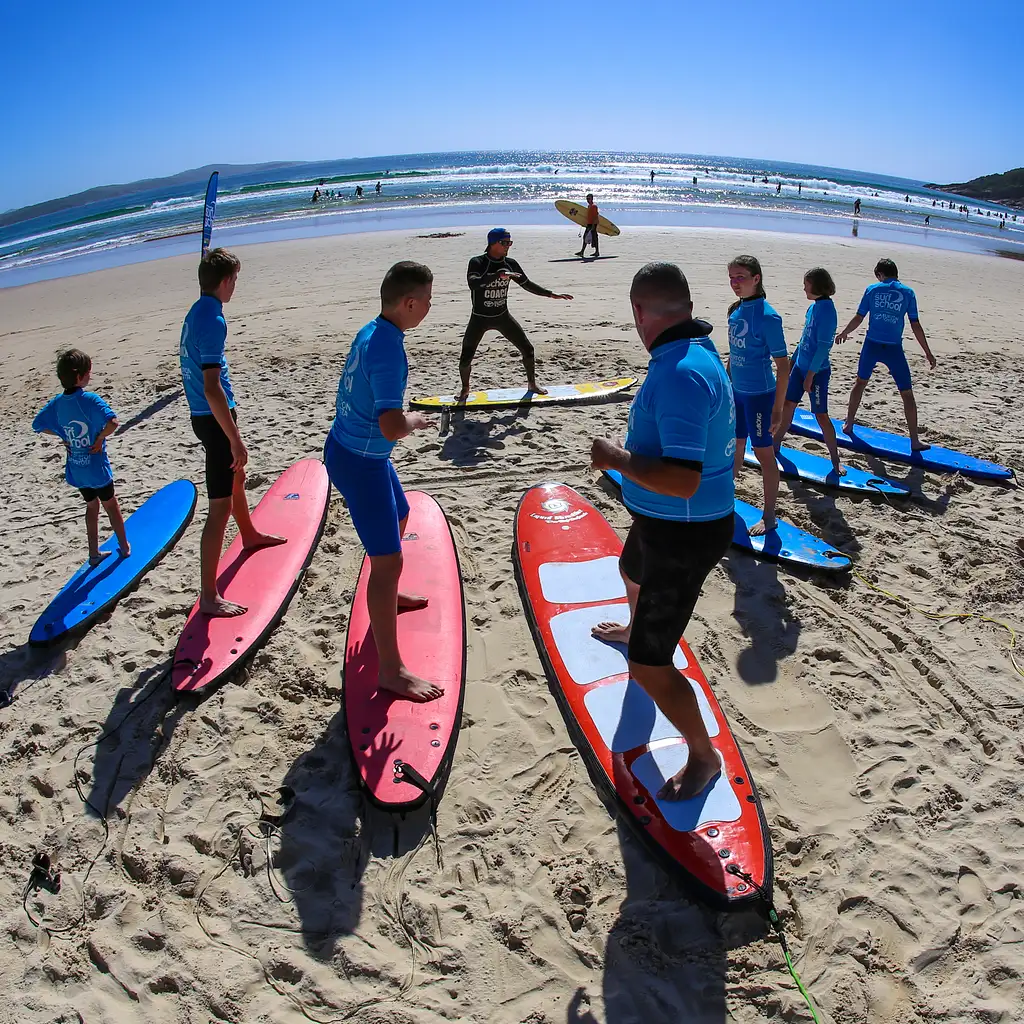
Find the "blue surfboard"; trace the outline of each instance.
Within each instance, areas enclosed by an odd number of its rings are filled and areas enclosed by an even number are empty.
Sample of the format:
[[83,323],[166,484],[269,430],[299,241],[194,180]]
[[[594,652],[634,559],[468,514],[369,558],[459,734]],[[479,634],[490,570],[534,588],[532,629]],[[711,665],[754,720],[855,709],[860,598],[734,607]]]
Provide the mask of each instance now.
[[[909,488],[874,474],[869,473],[852,466],[845,466],[846,473],[840,476],[834,472],[830,459],[794,448],[781,447],[776,461],[783,476],[799,478],[804,481],[834,488],[844,492],[875,495],[882,494],[896,498],[908,498],[910,494]],[[746,465],[760,469],[760,465],[748,438],[744,458]]]
[[[958,472],[975,478],[1008,481],[1014,478],[1013,470],[1005,466],[935,445],[921,452],[911,452],[909,437],[894,434],[855,424],[852,436],[843,433],[841,421],[833,419],[839,446],[845,448],[917,466],[940,473]],[[806,410],[796,409],[791,428],[794,433],[821,440],[821,430],[813,415]]]
[[[775,529],[763,536],[751,537],[747,531],[763,516],[761,510],[736,498],[733,545],[738,547],[757,557],[797,566],[831,572],[844,572],[850,570],[851,562],[848,556],[830,546],[823,541],[779,518]],[[621,473],[613,470],[604,470],[605,474],[617,487],[621,488]]]
[[111,537],[100,546],[100,552],[107,556],[97,565],[84,564],[53,599],[34,625],[29,638],[29,645],[39,647],[49,646],[85,630],[110,609],[173,547],[191,521],[197,501],[197,490],[191,481],[179,480],[162,487],[125,520],[126,532],[132,554],[126,558],[120,557],[116,538]]

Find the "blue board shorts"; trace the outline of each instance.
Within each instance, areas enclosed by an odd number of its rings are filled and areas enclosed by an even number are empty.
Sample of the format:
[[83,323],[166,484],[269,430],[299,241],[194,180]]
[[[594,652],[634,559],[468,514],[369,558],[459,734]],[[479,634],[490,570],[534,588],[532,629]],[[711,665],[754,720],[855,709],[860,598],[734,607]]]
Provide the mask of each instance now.
[[888,368],[897,387],[901,392],[912,389],[911,373],[902,345],[882,344],[867,339],[863,346],[858,366],[857,377],[865,381],[869,380],[876,365],[880,362]]
[[736,415],[735,437],[744,441],[749,436],[753,448],[773,446],[771,423],[775,397],[775,390],[758,394],[746,394],[734,391]]
[[394,467],[389,458],[372,458],[356,454],[339,443],[329,434],[324,451],[324,460],[331,482],[345,500],[359,539],[370,557],[393,555],[401,551],[400,522],[408,516],[410,508]]
[[[831,367],[825,367],[815,373],[810,392],[810,407],[812,414],[828,414],[828,390],[831,374]],[[794,365],[790,374],[785,398],[787,402],[799,404],[804,394],[804,381],[808,371],[798,365]]]

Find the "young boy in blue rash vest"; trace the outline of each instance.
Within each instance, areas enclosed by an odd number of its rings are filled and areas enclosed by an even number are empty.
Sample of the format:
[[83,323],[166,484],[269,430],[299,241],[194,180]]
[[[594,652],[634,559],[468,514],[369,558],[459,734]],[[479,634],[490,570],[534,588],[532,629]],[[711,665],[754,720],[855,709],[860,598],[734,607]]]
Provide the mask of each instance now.
[[99,551],[99,508],[102,503],[118,542],[120,556],[127,557],[130,553],[124,522],[115,493],[112,469],[106,450],[106,440],[118,427],[118,419],[109,405],[97,394],[83,390],[91,378],[92,361],[87,354],[75,348],[59,354],[57,364],[57,374],[64,392],[51,399],[35,417],[32,425],[34,432],[51,434],[61,439],[66,449],[65,481],[79,490],[86,503],[86,524],[90,565],[98,565],[105,557]]
[[773,434],[780,421],[789,377],[789,364],[781,317],[766,301],[761,264],[753,256],[738,256],[728,266],[730,285],[739,300],[729,307],[729,370],[736,402],[736,445],[734,471],[737,477],[743,465],[747,436],[762,470],[764,498],[763,517],[748,530],[751,535],[762,535],[776,528],[776,506],[780,477],[775,455]]
[[439,698],[445,690],[412,674],[402,662],[397,639],[397,610],[424,607],[427,599],[398,590],[403,564],[401,544],[410,509],[390,457],[396,443],[414,431],[431,426],[432,420],[422,414],[403,411],[409,369],[404,344],[405,332],[419,325],[430,310],[433,274],[427,266],[405,260],[391,267],[381,284],[381,313],[358,332],[346,359],[337,394],[335,419],[325,445],[324,460],[332,483],[345,498],[354,527],[370,559],[371,570],[367,586],[367,606],[379,661],[378,687],[417,703]]
[[837,344],[843,344],[852,332],[868,317],[868,327],[858,366],[857,377],[850,396],[847,414],[843,429],[845,434],[852,434],[859,405],[875,366],[880,362],[887,367],[901,395],[912,451],[923,451],[931,446],[919,439],[917,409],[909,366],[903,348],[903,323],[906,318],[932,369],[937,365],[919,318],[916,297],[913,290],[899,281],[897,265],[891,259],[881,259],[875,267],[877,282],[866,289],[856,314],[835,339]]
[[227,327],[222,305],[232,300],[241,263],[235,255],[219,247],[202,258],[198,273],[202,295],[188,311],[182,326],[179,351],[182,380],[191,415],[191,427],[204,448],[209,511],[201,540],[201,573],[200,612],[212,617],[229,617],[244,614],[248,608],[223,598],[217,589],[217,574],[228,518],[234,516],[245,551],[285,543],[286,538],[259,532],[252,523],[244,487],[248,451],[238,432],[236,410],[225,354]]
[[828,389],[831,373],[829,354],[832,347],[837,326],[837,315],[832,297],[835,293],[835,285],[828,271],[821,267],[808,270],[803,282],[806,297],[811,303],[806,312],[804,329],[794,357],[794,365],[789,377],[781,421],[774,433],[774,444],[777,452],[790,427],[795,410],[805,392],[809,394],[811,410],[819,425],[831,458],[834,474],[844,476],[847,470],[840,463],[835,430],[828,413]]
[[629,623],[602,622],[593,629],[594,636],[609,643],[627,643],[629,672],[686,740],[690,752],[685,767],[663,785],[656,797],[665,800],[685,800],[697,796],[720,773],[721,765],[702,720],[692,688],[673,664],[674,653],[691,617],[706,577],[729,548],[734,530],[734,496],[735,404],[726,371],[708,337],[712,325],[693,319],[689,285],[677,266],[654,262],[643,267],[633,279],[630,295],[636,329],[650,356],[647,376],[630,408],[625,448],[603,439],[593,440],[591,458],[594,469],[617,469],[622,475],[622,499],[634,517],[619,560],[630,611]]

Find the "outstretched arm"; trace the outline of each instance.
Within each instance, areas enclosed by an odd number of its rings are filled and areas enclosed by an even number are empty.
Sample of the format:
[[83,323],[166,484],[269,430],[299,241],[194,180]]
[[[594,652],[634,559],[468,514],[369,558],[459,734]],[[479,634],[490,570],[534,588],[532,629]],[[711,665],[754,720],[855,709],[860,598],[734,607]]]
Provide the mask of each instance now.
[[846,341],[849,335],[860,326],[864,319],[863,315],[856,314],[844,329],[836,335],[835,342],[840,344]]

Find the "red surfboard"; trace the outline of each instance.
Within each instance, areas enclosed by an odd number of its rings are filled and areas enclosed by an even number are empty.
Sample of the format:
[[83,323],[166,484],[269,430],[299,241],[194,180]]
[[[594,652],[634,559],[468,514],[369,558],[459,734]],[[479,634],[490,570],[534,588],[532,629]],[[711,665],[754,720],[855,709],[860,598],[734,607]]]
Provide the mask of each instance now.
[[[610,645],[592,637],[591,627],[604,620],[628,622],[628,606],[617,564],[623,542],[598,510],[570,487],[557,482],[533,486],[521,499],[515,523],[515,564],[521,592],[542,660],[573,737],[600,789],[615,795],[621,812],[657,856],[671,868],[682,871],[696,894],[718,908],[748,907],[771,894],[773,866],[769,835],[757,791],[724,715],[691,649],[681,640],[673,661],[692,687],[705,724],[723,764],[723,772],[696,799],[678,802],[658,801],[655,796],[664,781],[685,765],[688,745],[629,673],[624,645]],[[756,885],[731,872],[738,870],[751,877]]]
[[343,700],[350,744],[358,776],[372,803],[390,811],[408,811],[438,796],[448,776],[460,725],[464,691],[466,652],[466,626],[461,574],[454,542],[445,514],[434,498],[422,492],[408,492],[410,512],[402,547],[404,557],[401,589],[428,597],[427,607],[398,613],[398,643],[404,662],[412,673],[444,687],[444,696],[420,705],[377,690],[378,658],[365,601],[370,568],[369,557],[364,557],[349,622],[343,676]]
[[172,686],[180,693],[199,694],[225,681],[266,639],[282,617],[311,560],[326,522],[330,486],[326,470],[321,460],[307,459],[290,466],[278,479],[252,511],[252,521],[259,531],[288,537],[286,544],[244,552],[237,536],[219,560],[218,583],[222,597],[246,606],[247,613],[233,618],[211,618],[200,613],[198,602],[192,609],[177,646],[172,671]]

